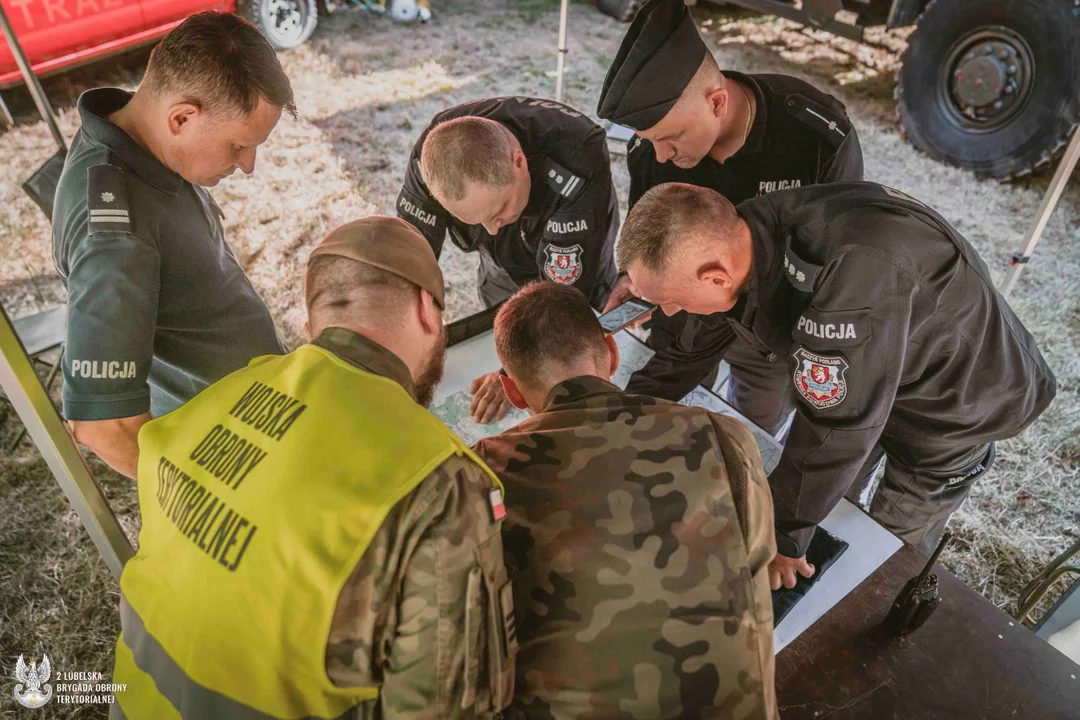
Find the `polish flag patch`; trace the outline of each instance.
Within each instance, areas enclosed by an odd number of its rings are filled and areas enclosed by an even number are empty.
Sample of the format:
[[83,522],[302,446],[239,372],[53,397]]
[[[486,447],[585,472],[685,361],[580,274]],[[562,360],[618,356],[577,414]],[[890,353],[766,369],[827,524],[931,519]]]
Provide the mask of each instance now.
[[489,493],[489,499],[491,506],[492,514],[494,521],[500,521],[506,517],[506,511],[501,490],[497,487],[491,489]]

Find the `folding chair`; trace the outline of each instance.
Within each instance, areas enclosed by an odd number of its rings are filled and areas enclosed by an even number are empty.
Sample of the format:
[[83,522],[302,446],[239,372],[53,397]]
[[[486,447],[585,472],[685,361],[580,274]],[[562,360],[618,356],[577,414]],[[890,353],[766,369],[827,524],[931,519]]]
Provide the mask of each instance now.
[[[66,338],[67,306],[63,304],[44,311],[16,319],[12,323],[16,334],[25,348],[28,356],[32,362],[43,365],[48,371],[44,387],[48,395],[62,365],[63,355],[63,346]],[[8,454],[14,453],[25,436],[27,431],[23,426],[9,446],[5,448]],[[7,398],[0,398],[4,404],[3,413],[0,417],[0,428],[5,427],[12,408]],[[54,362],[45,361],[41,356],[53,350],[59,350]]]

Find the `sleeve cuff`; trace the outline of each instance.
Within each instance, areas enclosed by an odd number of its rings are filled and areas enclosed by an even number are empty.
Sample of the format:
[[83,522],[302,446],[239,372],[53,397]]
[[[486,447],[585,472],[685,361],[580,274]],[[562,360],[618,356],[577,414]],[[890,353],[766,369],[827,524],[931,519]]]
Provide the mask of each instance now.
[[[808,545],[816,526],[811,526],[810,528],[798,531],[794,536],[785,533],[779,530],[775,532],[777,552],[780,555],[791,558],[799,558],[804,556]],[[805,539],[800,543],[804,535]]]
[[76,398],[64,397],[63,404],[63,414],[65,419],[69,421],[85,421],[108,420],[130,417],[149,412],[151,405],[149,391],[133,397],[115,398]]

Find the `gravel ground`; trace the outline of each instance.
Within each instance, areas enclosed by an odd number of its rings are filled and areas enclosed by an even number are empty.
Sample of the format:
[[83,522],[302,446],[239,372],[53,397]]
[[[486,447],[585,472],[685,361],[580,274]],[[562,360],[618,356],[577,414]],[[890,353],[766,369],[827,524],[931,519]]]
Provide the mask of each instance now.
[[[302,271],[308,251],[334,226],[367,214],[391,212],[410,147],[433,113],[463,101],[494,95],[552,95],[558,20],[557,0],[457,0],[435,3],[436,19],[424,26],[403,26],[362,12],[346,11],[322,20],[310,44],[280,55],[296,89],[301,118],[283,121],[261,153],[255,175],[228,179],[213,191],[226,214],[226,234],[292,344],[302,340]],[[944,560],[962,579],[1000,607],[1010,606],[1025,581],[1075,536],[1080,505],[1080,302],[1080,182],[1066,192],[1012,301],[1017,313],[1038,339],[1062,386],[1057,401],[1024,436],[1001,445],[996,469],[976,489],[954,523],[959,539]],[[867,178],[896,187],[933,205],[969,238],[1001,280],[1048,183],[1046,176],[1011,185],[982,180],[918,154],[902,137],[895,120],[893,75],[904,43],[903,33],[871,33],[869,47],[801,28],[789,22],[704,7],[695,13],[723,68],[801,75],[844,100],[863,140]],[[48,651],[55,666],[109,672],[116,631],[116,588],[35,450],[27,446],[0,462],[0,571],[0,656]],[[48,222],[19,189],[19,182],[53,151],[49,135],[22,91],[6,93],[22,123],[0,137],[0,296],[9,315],[20,316],[63,300],[64,292],[52,266]],[[592,114],[602,79],[626,27],[598,13],[589,1],[572,4],[566,102]],[[62,130],[70,137],[79,123],[73,104],[80,90],[101,85],[135,86],[149,53],[143,50],[46,81],[46,89],[59,106]],[[475,256],[463,256],[449,242],[443,257],[451,319],[476,311]],[[133,486],[91,461],[127,528],[138,527]],[[616,157],[613,176],[623,198],[629,181],[622,160]],[[101,709],[55,709],[57,717],[97,717]]]

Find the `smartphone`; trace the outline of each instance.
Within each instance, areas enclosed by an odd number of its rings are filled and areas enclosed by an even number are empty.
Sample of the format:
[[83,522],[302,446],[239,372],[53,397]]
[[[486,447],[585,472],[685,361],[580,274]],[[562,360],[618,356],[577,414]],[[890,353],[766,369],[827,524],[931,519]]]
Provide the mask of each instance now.
[[604,331],[608,335],[613,334],[641,318],[641,317],[655,309],[655,305],[640,299],[633,298],[627,301],[599,317],[599,320]]

